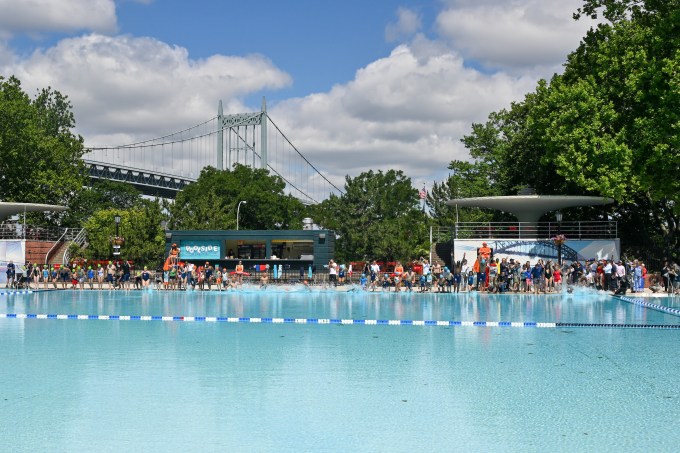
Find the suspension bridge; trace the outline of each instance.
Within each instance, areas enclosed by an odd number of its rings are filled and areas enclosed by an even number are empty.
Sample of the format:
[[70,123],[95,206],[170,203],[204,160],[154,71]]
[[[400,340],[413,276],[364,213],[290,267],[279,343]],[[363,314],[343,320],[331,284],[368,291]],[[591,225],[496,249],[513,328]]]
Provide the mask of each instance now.
[[343,191],[335,185],[302,154],[267,114],[266,102],[263,97],[261,112],[224,115],[221,100],[216,116],[195,126],[160,137],[120,146],[88,148],[83,158],[91,180],[111,180],[131,184],[146,195],[174,198],[178,191],[197,180],[203,167],[210,166],[223,170],[231,169],[235,163],[269,170],[270,174],[279,176],[286,184],[286,192],[306,204],[316,204],[332,194],[341,195]]

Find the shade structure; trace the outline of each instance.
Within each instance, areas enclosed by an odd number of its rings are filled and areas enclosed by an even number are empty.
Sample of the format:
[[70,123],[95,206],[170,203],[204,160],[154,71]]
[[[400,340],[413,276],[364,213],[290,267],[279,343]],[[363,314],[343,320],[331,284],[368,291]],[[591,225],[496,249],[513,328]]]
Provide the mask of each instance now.
[[544,213],[571,207],[603,205],[614,203],[613,199],[604,197],[584,196],[550,195],[515,195],[512,196],[473,197],[473,198],[452,199],[446,202],[448,206],[468,207],[478,207],[498,210],[512,214],[517,217],[519,222],[537,222]]
[[43,204],[25,203],[5,202],[0,202],[0,221],[1,221],[13,215],[28,212],[62,211],[68,210],[66,206]]

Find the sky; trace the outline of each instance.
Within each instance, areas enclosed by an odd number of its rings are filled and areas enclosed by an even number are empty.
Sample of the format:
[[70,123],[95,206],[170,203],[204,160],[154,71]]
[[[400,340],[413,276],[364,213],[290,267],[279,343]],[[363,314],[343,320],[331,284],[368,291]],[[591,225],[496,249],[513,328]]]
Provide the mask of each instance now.
[[257,2],[222,0],[0,0],[0,76],[16,75],[29,95],[48,85],[70,98],[76,118],[76,133],[83,135],[86,146],[114,146],[156,137],[196,125],[215,116],[219,99],[223,101],[226,113],[259,112],[262,96],[266,97],[268,113],[305,157],[340,187],[345,179],[369,170],[403,170],[416,187],[443,181],[448,175],[447,165],[454,159],[468,160],[469,154],[460,141],[475,122],[484,122],[490,113],[510,106],[534,89],[538,80],[560,72],[567,57],[594,23],[571,18],[582,0],[350,0],[321,2],[309,0],[261,0]]

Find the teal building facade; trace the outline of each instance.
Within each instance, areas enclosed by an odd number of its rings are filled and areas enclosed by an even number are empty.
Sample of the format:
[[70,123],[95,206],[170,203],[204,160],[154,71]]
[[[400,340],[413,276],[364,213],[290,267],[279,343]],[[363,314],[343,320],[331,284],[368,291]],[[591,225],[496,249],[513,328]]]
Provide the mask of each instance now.
[[169,255],[172,245],[176,244],[180,251],[180,261],[201,265],[207,262],[214,266],[226,267],[230,271],[234,271],[240,260],[246,272],[253,273],[265,272],[276,266],[288,276],[308,276],[310,272],[316,273],[323,272],[330,259],[334,259],[335,245],[335,233],[330,230],[170,230],[166,232],[165,257]]

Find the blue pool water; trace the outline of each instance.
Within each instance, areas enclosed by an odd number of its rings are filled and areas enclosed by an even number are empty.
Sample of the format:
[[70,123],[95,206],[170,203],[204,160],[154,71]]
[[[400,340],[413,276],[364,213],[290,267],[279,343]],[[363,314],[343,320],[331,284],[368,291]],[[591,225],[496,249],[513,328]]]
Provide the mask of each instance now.
[[[677,385],[680,329],[590,327],[506,327],[197,322],[0,318],[0,448],[4,451],[602,451],[675,451],[680,440],[676,427],[680,412]],[[584,293],[560,296],[441,295],[280,291],[224,293],[69,291],[0,296],[0,313],[261,318],[542,322],[678,326],[679,316],[602,295]]]

